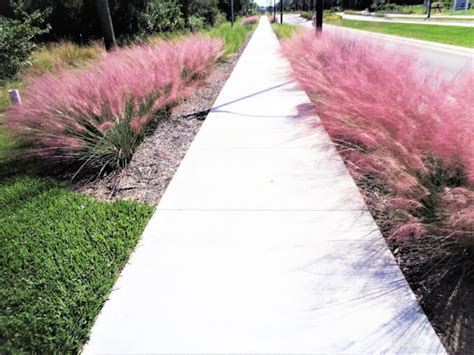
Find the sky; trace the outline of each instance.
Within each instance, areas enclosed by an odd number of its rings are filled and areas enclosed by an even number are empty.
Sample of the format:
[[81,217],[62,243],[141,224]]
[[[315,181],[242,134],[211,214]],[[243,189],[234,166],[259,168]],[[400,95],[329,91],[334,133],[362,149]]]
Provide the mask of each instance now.
[[[254,0],[258,5],[263,6],[269,6],[273,5],[273,0]],[[276,0],[275,1],[276,3]]]

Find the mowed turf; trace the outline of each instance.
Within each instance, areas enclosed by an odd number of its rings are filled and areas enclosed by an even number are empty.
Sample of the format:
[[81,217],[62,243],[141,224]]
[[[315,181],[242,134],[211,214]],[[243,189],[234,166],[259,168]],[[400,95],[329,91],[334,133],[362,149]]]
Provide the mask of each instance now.
[[59,352],[77,352],[85,342],[94,320],[120,272],[137,242],[153,210],[151,206],[125,201],[106,203],[68,191],[53,180],[28,177],[17,177],[0,181],[0,353],[36,352],[40,353]]
[[474,48],[474,27],[470,27],[439,25],[409,24],[380,22],[372,21],[362,21],[342,19],[329,22],[340,26],[362,30],[382,33],[399,36],[448,44]]

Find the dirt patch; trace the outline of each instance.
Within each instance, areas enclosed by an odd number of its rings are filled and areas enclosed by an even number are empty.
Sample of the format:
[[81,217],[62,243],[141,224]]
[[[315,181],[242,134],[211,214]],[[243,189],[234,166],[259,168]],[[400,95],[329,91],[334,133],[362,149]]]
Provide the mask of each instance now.
[[212,106],[232,71],[252,35],[248,35],[247,41],[238,53],[228,57],[217,65],[210,75],[206,78],[193,95],[184,102],[172,110],[170,117],[159,121],[151,134],[147,136],[135,152],[131,162],[124,170],[112,174],[101,179],[77,186],[79,192],[91,195],[102,200],[112,200],[127,199],[155,205],[159,202],[173,176]]

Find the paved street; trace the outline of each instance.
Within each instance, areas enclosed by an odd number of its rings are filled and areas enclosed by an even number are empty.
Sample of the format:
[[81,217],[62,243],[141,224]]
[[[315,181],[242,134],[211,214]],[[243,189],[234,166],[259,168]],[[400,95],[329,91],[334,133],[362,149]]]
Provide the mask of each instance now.
[[395,23],[402,23],[417,24],[430,25],[451,26],[470,27],[474,27],[474,22],[466,21],[447,21],[445,20],[441,21],[431,20],[427,20],[424,18],[408,17],[400,18],[393,16],[387,17],[387,18],[375,16],[356,15],[350,14],[341,14],[344,19],[362,21],[384,22]]

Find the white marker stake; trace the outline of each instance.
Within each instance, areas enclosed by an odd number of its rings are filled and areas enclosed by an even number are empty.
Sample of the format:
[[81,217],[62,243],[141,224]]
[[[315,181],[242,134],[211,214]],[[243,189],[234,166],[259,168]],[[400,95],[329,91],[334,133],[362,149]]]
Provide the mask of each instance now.
[[16,106],[17,105],[21,105],[22,103],[20,93],[18,89],[8,90],[9,93],[12,104],[12,105]]

